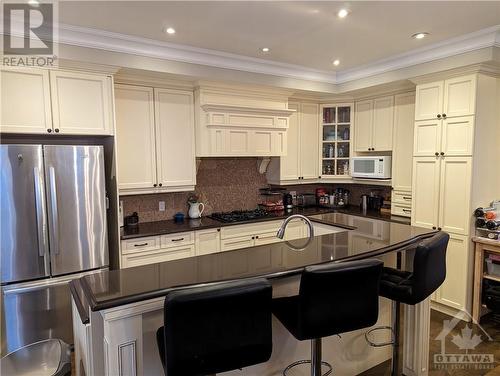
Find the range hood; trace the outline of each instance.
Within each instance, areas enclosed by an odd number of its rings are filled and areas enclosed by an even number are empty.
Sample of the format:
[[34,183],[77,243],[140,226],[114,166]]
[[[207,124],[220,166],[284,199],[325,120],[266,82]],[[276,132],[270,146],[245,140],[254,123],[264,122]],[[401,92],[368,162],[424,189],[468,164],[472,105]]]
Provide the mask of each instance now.
[[263,92],[248,91],[231,88],[206,88],[200,87],[195,91],[196,157],[266,157],[286,155],[287,133],[289,118],[295,111],[288,109],[288,95]]

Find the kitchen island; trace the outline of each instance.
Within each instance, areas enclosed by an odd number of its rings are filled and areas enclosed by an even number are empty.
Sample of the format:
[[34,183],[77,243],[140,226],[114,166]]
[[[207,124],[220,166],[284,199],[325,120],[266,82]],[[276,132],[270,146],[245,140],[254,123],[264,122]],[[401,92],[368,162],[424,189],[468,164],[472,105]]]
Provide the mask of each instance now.
[[[73,311],[77,373],[81,374],[83,368],[86,375],[159,375],[163,373],[156,346],[155,335],[157,328],[163,325],[163,304],[165,294],[174,289],[187,288],[204,284],[237,279],[260,277],[268,278],[273,284],[273,296],[278,297],[296,294],[301,271],[307,266],[329,262],[338,262],[375,257],[383,260],[386,265],[395,266],[399,255],[403,268],[411,263],[412,250],[420,240],[433,235],[434,231],[398,223],[365,218],[357,227],[358,217],[340,213],[311,215],[310,220],[321,224],[335,226],[337,233],[316,236],[311,240],[303,239],[281,242],[119,270],[103,272],[85,277],[72,283]],[[363,330],[325,339],[323,357],[332,363],[337,374],[346,375],[356,375],[390,358],[391,348],[371,348],[365,343]],[[429,302],[425,301],[415,307],[406,307],[406,318],[404,356],[405,374],[423,375],[427,373],[427,348],[423,344],[428,343]],[[288,364],[300,358],[307,358],[309,353],[309,343],[296,341],[277,321],[273,319],[273,354],[269,362],[227,374],[260,375],[264,376],[277,374]],[[380,313],[377,325],[390,325],[390,302],[381,298]]]

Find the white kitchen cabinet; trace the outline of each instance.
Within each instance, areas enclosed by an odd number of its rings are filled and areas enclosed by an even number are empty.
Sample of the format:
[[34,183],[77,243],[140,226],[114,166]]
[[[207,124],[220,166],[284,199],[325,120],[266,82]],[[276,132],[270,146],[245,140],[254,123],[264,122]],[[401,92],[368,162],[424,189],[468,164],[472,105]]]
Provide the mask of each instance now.
[[286,134],[286,146],[287,152],[285,156],[277,157],[272,159],[267,171],[266,175],[269,182],[280,184],[288,182],[307,183],[318,179],[319,173],[318,169],[319,165],[318,161],[319,155],[319,105],[311,103],[288,102],[288,109],[295,110],[288,120],[289,127]]
[[157,150],[158,160],[158,182],[164,186],[181,190],[186,186],[194,186],[196,181],[196,174],[195,159],[193,95],[191,92],[166,89],[154,89],[155,93],[155,109]]
[[392,151],[394,118],[394,96],[388,96],[360,102],[356,102],[355,143],[355,150],[359,152],[372,151]]
[[356,102],[355,109],[355,138],[354,143],[355,147],[355,151],[359,152],[370,151],[372,144],[373,120],[373,100],[366,100],[368,101]]
[[11,69],[4,67],[0,70],[1,96],[1,108],[0,131],[6,133],[31,133],[40,134],[53,132],[50,95],[50,86],[49,71],[42,69]]
[[392,164],[392,185],[395,191],[411,192],[412,186],[412,158],[415,106],[415,93],[406,93],[399,95],[395,95],[394,118],[393,145]]
[[471,193],[472,161],[472,157],[445,157],[441,158],[440,177],[439,212],[439,218],[438,227],[444,231],[450,233],[466,235],[469,234],[469,230],[471,214],[470,201]]
[[251,235],[244,235],[242,236],[234,237],[226,239],[221,239],[221,251],[227,251],[232,250],[249,247],[253,247],[255,244],[255,236]]
[[154,95],[152,88],[126,85],[116,85],[115,90],[117,137],[118,156],[117,161],[118,186],[119,190],[150,188],[157,183],[157,174],[155,142]]
[[468,304],[468,285],[470,281],[467,278],[471,255],[469,255],[469,237],[450,233],[450,237],[447,249],[446,260],[446,279],[436,292],[434,296],[434,300],[439,303],[462,311]]
[[430,83],[418,85],[416,89],[416,110],[415,119],[416,121],[457,117],[472,115],[475,113],[476,101],[477,78],[476,75],[468,75]]
[[64,134],[91,135],[113,135],[113,94],[112,79],[110,76],[54,70],[50,72],[50,77],[53,123],[54,132]]
[[122,256],[121,268],[126,268],[162,262],[191,257],[195,256],[195,248],[194,244],[185,245],[176,247],[164,248],[157,250],[145,252],[139,252],[127,254]]
[[127,85],[117,85],[116,92],[118,175],[118,184],[121,194],[162,193],[160,192],[192,191],[196,182],[196,174],[194,140],[193,98],[191,92],[186,91],[162,89],[155,89],[147,87]]
[[195,231],[195,241],[196,255],[203,255],[220,252],[221,248],[220,231],[221,231],[220,227],[215,229],[211,229],[205,230]]
[[411,221],[412,225],[420,227],[429,228],[438,227],[438,221],[439,196],[440,178],[440,159],[437,157],[415,157],[413,160],[413,171],[412,206]]
[[433,156],[441,151],[441,139],[442,131],[441,127],[442,121],[434,118],[433,120],[415,121],[414,138],[413,155],[417,157],[422,156]]
[[416,102],[415,119],[416,121],[436,119],[438,114],[442,115],[444,85],[444,81],[439,81],[430,83],[418,85],[416,89]]

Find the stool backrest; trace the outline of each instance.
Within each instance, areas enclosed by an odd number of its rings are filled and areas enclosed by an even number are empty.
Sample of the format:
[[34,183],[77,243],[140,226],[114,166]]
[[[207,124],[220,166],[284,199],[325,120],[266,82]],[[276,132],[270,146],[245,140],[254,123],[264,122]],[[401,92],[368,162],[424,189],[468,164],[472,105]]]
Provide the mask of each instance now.
[[267,361],[271,357],[272,347],[271,309],[272,297],[272,287],[266,279],[253,280],[224,283],[210,286],[174,291],[166,296],[164,307],[164,336],[166,364],[165,368],[167,376],[188,376],[213,374],[237,369]]
[[417,304],[424,300],[434,292],[442,284],[446,277],[446,252],[449,239],[449,234],[440,232],[430,238],[425,240],[418,244],[414,257],[413,263],[412,294],[412,304]]
[[363,328],[375,324],[378,317],[379,283],[383,266],[382,262],[374,259],[341,263],[331,263],[324,265],[306,267],[302,274],[299,293],[299,317],[298,321],[302,331],[308,338],[319,338]]

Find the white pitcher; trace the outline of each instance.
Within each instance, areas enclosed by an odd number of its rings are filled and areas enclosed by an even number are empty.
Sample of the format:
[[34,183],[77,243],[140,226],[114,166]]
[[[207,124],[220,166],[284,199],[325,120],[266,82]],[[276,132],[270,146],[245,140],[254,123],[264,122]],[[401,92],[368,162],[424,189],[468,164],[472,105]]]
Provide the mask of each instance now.
[[193,203],[189,203],[190,206],[188,214],[190,218],[194,219],[196,218],[200,218],[204,209],[204,204],[200,202],[195,202]]

